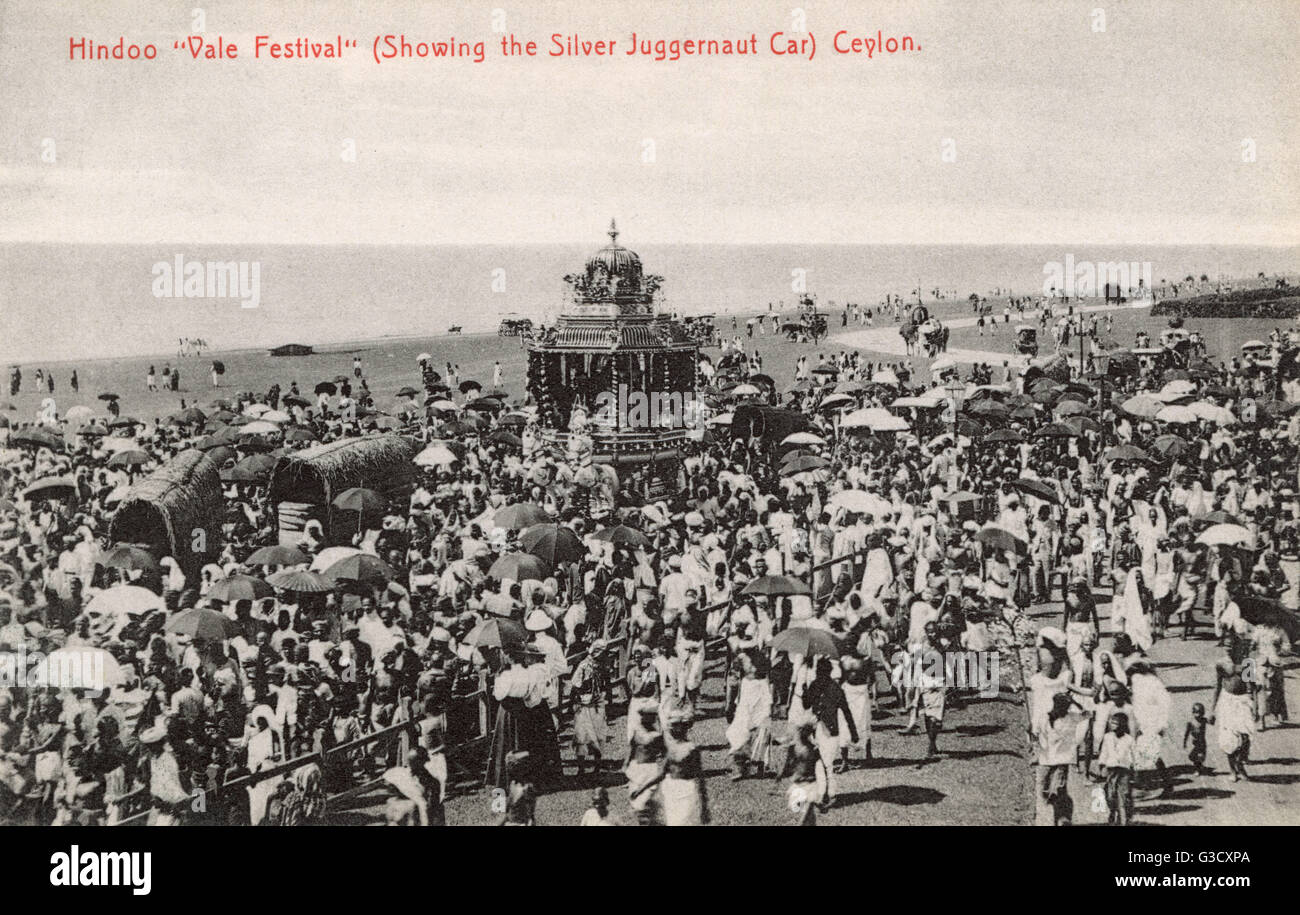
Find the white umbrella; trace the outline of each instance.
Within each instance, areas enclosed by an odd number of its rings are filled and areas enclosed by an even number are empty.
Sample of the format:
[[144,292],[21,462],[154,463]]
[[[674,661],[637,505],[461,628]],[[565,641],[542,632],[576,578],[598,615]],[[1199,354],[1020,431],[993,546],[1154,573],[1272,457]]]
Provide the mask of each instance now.
[[261,403],[251,403],[242,411],[244,415],[258,417],[272,409],[269,405]]
[[1220,425],[1234,425],[1237,420],[1230,410],[1206,401],[1195,401],[1187,407],[1199,418]]
[[908,396],[895,399],[889,407],[931,409],[939,407],[944,399],[944,395],[934,394],[932,395]]
[[104,451],[114,454],[121,451],[136,449],[140,446],[134,439],[118,437],[109,437],[101,439],[100,446]]
[[[952,433],[943,433],[926,442],[926,448],[932,450],[953,444],[953,438]],[[958,435],[957,444],[963,448],[967,448],[972,445],[972,441],[967,435]]]
[[259,420],[247,424],[239,428],[241,434],[271,434],[281,431],[279,427],[274,422]]
[[432,360],[433,357],[428,352],[422,353],[417,356],[417,363],[427,362]]
[[1193,382],[1183,379],[1167,382],[1161,390],[1161,395],[1170,394],[1174,394],[1179,397],[1194,394],[1196,390],[1196,386]]
[[870,514],[876,517],[881,517],[892,513],[892,506],[880,496],[863,490],[851,489],[841,491],[832,495],[828,502],[828,506],[835,508],[842,508],[848,511],[857,513]]
[[911,427],[907,422],[881,408],[865,408],[848,413],[841,421],[841,427],[846,428],[863,428],[875,432],[905,431]]
[[875,372],[870,379],[874,383],[886,385],[898,386],[900,382],[895,372],[889,369],[886,369]]
[[106,589],[94,595],[86,606],[86,613],[93,615],[104,615],[124,620],[131,615],[138,615],[154,610],[165,611],[166,607],[163,598],[143,587],[135,585],[118,585]]
[[339,561],[362,552],[359,548],[343,546],[336,546],[323,549],[313,560],[309,567],[310,571],[322,572]]
[[1154,417],[1156,421],[1174,423],[1195,423],[1198,419],[1196,412],[1185,406],[1165,406]]
[[931,372],[940,372],[957,367],[958,363],[949,356],[943,355],[936,359],[930,366]]
[[264,422],[279,423],[290,422],[292,418],[288,413],[278,410],[271,410],[263,413],[259,419]]
[[754,396],[762,393],[758,387],[748,384],[739,384],[728,393],[734,396]]
[[414,462],[417,466],[432,467],[445,467],[458,462],[457,456],[449,449],[441,445],[431,445],[423,450],[415,457]]
[[1255,538],[1254,534],[1247,528],[1241,525],[1225,523],[1213,525],[1201,533],[1198,538],[1198,542],[1209,545],[1238,544],[1253,546]]
[[428,407],[435,410],[450,410],[454,411],[458,409],[457,405],[453,402],[445,399],[440,399],[429,404]]
[[807,432],[798,432],[785,437],[780,444],[813,445],[825,445],[825,440],[814,434]]
[[818,410],[827,410],[837,408],[842,408],[843,405],[855,403],[854,398],[846,394],[841,393],[837,393],[829,396],[822,400],[819,406]]
[[1163,403],[1148,395],[1137,395],[1121,403],[1121,409],[1133,415],[1145,418],[1154,418],[1159,411],[1165,407]]
[[126,675],[115,658],[106,649],[88,646],[64,647],[50,653],[45,662],[49,685],[70,688],[98,689],[119,686],[125,683]]
[[730,425],[734,418],[733,412],[725,412],[712,417],[707,420],[707,425]]
[[70,422],[74,422],[81,419],[89,418],[93,416],[93,412],[89,407],[82,405],[78,405],[69,409],[66,413],[64,418]]

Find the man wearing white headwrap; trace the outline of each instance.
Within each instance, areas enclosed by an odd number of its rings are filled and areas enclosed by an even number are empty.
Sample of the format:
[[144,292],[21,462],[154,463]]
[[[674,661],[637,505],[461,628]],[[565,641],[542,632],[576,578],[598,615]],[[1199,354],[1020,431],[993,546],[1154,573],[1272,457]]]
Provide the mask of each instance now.
[[175,559],[170,556],[166,556],[159,562],[165,573],[163,583],[165,590],[181,593],[185,588],[186,577]]
[[707,552],[700,541],[696,539],[696,535],[692,534],[683,554],[682,559],[681,571],[687,578],[700,595],[706,593],[713,578],[712,569]]
[[1132,524],[1135,541],[1141,553],[1142,561],[1141,565],[1147,582],[1152,584],[1157,574],[1157,554],[1161,540],[1168,535],[1162,509],[1139,500],[1134,502],[1134,510]]

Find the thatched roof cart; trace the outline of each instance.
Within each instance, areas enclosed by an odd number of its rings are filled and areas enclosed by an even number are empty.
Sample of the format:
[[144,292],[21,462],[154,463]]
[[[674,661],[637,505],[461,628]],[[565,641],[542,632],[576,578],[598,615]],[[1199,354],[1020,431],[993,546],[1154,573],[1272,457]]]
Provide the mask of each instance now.
[[115,542],[141,544],[159,556],[172,555],[188,575],[195,575],[201,567],[220,555],[222,544],[222,523],[225,509],[218,468],[203,452],[191,449],[183,452],[131,487],[121,502],[110,523],[110,538]]

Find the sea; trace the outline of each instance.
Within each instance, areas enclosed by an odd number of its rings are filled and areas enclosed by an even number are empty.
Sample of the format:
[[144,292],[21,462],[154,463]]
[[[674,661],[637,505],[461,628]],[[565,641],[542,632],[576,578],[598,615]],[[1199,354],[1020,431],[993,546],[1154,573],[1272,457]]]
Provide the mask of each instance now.
[[[509,314],[549,322],[566,303],[565,275],[578,272],[600,244],[390,246],[27,244],[0,244],[0,362],[6,365],[174,354],[180,338],[201,339],[215,352],[299,343],[317,347],[390,338],[439,335],[458,325],[465,333],[490,332]],[[755,312],[793,307],[805,291],[826,309],[854,302],[872,306],[892,294],[913,302],[918,288],[924,301],[963,300],[970,295],[1039,294],[1051,264],[1124,262],[1150,266],[1155,287],[1189,276],[1254,282],[1258,274],[1300,276],[1300,247],[1209,246],[971,245],[640,245],[621,239],[639,253],[645,272],[663,277],[660,306],[680,314]],[[256,307],[247,307],[234,289],[224,295],[186,297],[181,284],[161,281],[179,260],[182,265],[236,262],[258,278]]]

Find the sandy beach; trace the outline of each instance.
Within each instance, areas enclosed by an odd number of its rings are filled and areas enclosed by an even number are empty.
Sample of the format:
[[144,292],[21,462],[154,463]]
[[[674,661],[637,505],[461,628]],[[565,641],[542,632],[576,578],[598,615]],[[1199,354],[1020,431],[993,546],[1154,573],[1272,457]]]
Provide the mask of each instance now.
[[[442,373],[447,363],[459,366],[460,377],[490,384],[495,362],[501,362],[504,388],[514,397],[523,397],[526,355],[520,340],[491,334],[440,335],[393,337],[326,346],[306,357],[273,357],[264,349],[205,352],[203,356],[178,358],[175,354],[113,359],[23,364],[23,389],[16,397],[0,396],[16,409],[3,411],[13,424],[31,421],[45,398],[53,395],[60,414],[81,403],[103,414],[102,392],[118,393],[123,414],[150,422],[190,405],[202,406],[240,391],[263,393],[277,382],[285,391],[294,380],[302,391],[342,373],[351,377],[353,355],[361,357],[365,377],[381,411],[395,404],[398,388],[419,384],[416,356],[431,353],[434,366]],[[876,315],[872,330],[859,325],[841,326],[840,308],[829,310],[830,336],[819,344],[802,344],[756,331],[752,341],[745,336],[746,315],[737,315],[735,331],[728,315],[717,320],[725,339],[740,334],[750,352],[757,347],[766,370],[783,388],[793,383],[794,364],[802,354],[815,361],[817,354],[860,349],[873,361],[908,362],[915,373],[925,372],[930,360],[906,356],[892,316]],[[1010,330],[1003,324],[979,337],[967,303],[948,299],[929,306],[951,325],[950,351],[1001,355],[1014,360],[1014,328],[1019,319],[1013,313]],[[1192,319],[1186,325],[1203,333],[1215,361],[1230,359],[1247,340],[1262,338],[1282,322],[1259,319]],[[1131,346],[1135,334],[1142,329],[1156,337],[1167,321],[1145,309],[1113,308],[1116,325],[1109,342],[1115,346]],[[160,376],[165,364],[181,370],[180,390],[148,392],[145,382],[150,365]],[[56,379],[54,393],[35,389],[35,369],[51,371]],[[215,358],[227,367],[218,387],[212,386],[211,365]],[[79,392],[72,392],[69,381],[73,368],[78,372]],[[1042,353],[1050,347],[1050,336],[1041,335]],[[1001,320],[1001,299],[993,310]],[[715,357],[719,351],[715,348],[704,351]]]

